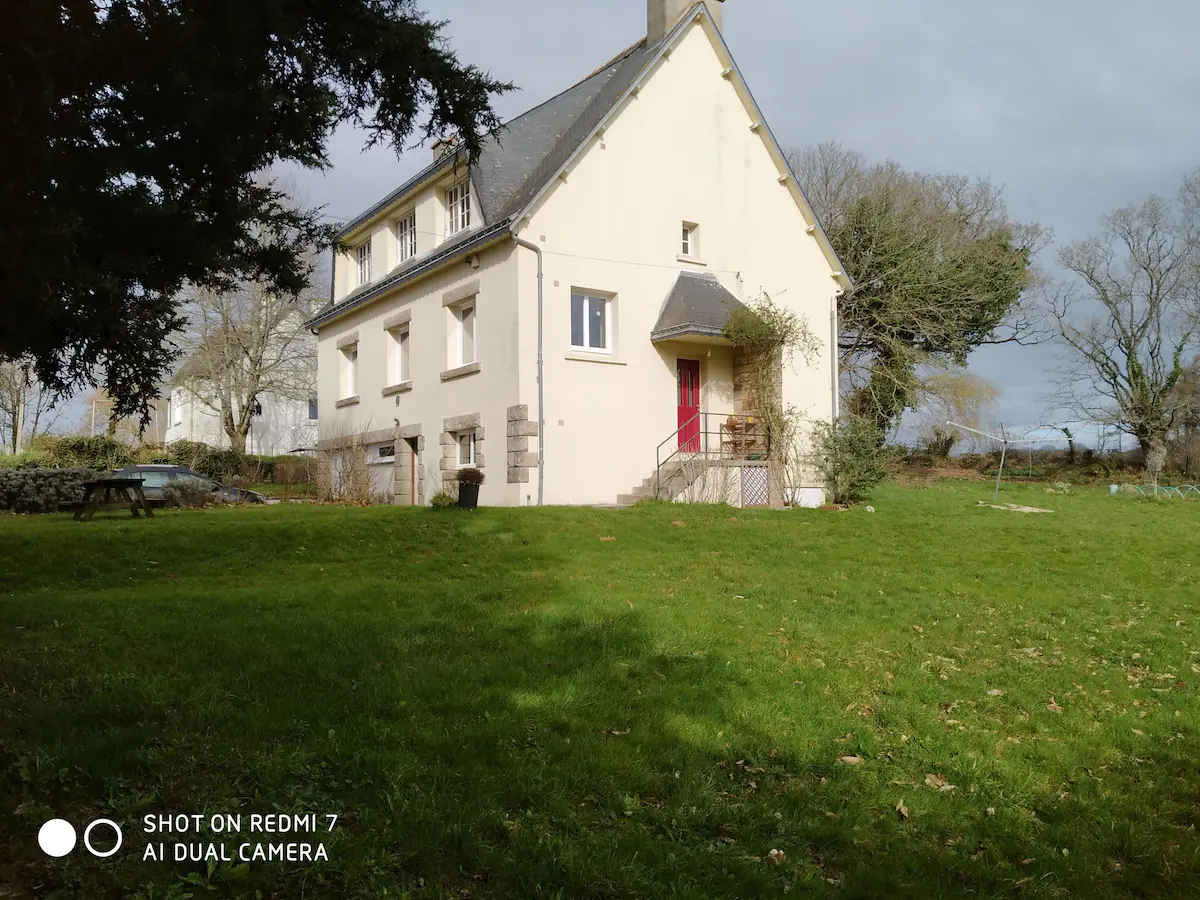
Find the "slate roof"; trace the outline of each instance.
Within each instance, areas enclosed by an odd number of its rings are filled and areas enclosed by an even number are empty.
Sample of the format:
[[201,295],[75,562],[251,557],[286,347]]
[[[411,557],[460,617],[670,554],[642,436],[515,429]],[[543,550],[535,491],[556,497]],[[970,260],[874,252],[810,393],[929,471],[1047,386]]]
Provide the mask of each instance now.
[[745,306],[734,295],[725,288],[713,274],[684,271],[680,273],[662,308],[657,322],[651,332],[651,341],[666,340],[684,334],[697,334],[715,337],[723,336],[725,327],[732,312]]
[[[605,117],[642,72],[659,47],[641,39],[574,86],[512,120],[486,138],[481,153],[469,171],[478,202],[477,216],[482,220],[474,228],[439,246],[435,251],[401,263],[380,280],[362,286],[336,304],[327,304],[308,324],[317,325],[450,258],[480,248],[506,234],[513,218],[542,190]],[[450,153],[435,161],[341,229],[338,236],[343,238],[428,179],[462,163],[464,155]]]

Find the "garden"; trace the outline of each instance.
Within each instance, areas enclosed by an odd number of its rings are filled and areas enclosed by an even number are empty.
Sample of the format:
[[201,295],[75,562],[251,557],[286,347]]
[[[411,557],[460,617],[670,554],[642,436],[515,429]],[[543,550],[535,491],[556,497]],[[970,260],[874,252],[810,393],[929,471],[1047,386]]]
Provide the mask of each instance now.
[[[363,509],[301,504],[163,512],[152,521],[112,517],[81,527],[64,515],[0,517],[1,801],[13,824],[0,834],[0,894],[6,898],[750,897],[1191,896],[1200,890],[1196,758],[1200,722],[1196,504],[1108,495],[1104,489],[1005,485],[1000,498],[1053,511],[1035,516],[977,506],[992,490],[983,480],[880,485],[868,509],[763,511],[646,502],[631,509]],[[142,817],[175,813],[337,815],[322,861],[147,861],[146,845],[179,839],[145,835]],[[103,816],[123,825],[124,846],[108,859],[78,850],[57,860],[38,850],[38,827],[58,816],[79,826]]]

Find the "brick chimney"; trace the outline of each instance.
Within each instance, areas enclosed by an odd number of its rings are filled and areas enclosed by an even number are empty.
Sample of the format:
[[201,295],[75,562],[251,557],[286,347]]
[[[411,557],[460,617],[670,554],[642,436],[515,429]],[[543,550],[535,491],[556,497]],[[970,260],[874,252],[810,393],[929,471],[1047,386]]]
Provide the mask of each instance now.
[[[647,35],[648,43],[653,45],[665,36],[684,14],[688,12],[697,4],[697,0],[648,0]],[[703,0],[719,30],[722,24],[722,12],[723,0]]]
[[445,155],[455,149],[457,143],[455,137],[442,137],[435,140],[432,145],[433,161],[438,161]]

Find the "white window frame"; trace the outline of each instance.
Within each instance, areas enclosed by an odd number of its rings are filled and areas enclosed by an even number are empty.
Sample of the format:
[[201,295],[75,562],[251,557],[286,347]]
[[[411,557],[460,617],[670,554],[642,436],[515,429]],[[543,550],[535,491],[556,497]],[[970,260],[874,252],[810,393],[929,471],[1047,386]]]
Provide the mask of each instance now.
[[342,348],[343,362],[343,369],[345,377],[345,390],[343,399],[358,395],[358,344],[355,343]]
[[[467,365],[478,361],[479,351],[478,313],[475,298],[470,299],[454,307],[455,331],[455,337],[456,367]],[[464,314],[469,311],[471,313],[470,318],[472,333],[472,349],[471,358],[467,358],[465,351],[465,345],[466,333],[464,323]]]
[[681,240],[682,251],[681,255],[687,257],[694,258],[698,256],[697,240],[698,224],[685,221],[682,224],[682,242]]
[[372,274],[371,265],[371,246],[372,242],[369,237],[364,243],[358,246],[357,251],[357,262],[358,286],[370,283]]
[[[387,330],[391,344],[391,367],[388,384],[392,386],[402,384],[411,379],[411,351],[410,324],[404,324]],[[409,356],[406,366],[405,353],[406,348]]]
[[[477,456],[477,440],[475,430],[455,433],[456,452],[455,457],[456,465],[458,469],[475,467]],[[465,440],[468,451],[468,461],[464,462],[462,456]]]
[[415,210],[397,220],[395,230],[397,242],[397,262],[405,262],[417,256],[417,239]]
[[445,234],[447,238],[467,230],[471,227],[471,215],[470,182],[466,179],[447,188],[445,192],[445,203],[446,223]]
[[[572,350],[577,352],[613,354],[613,333],[614,305],[612,297],[586,291],[573,289],[571,293],[571,307],[568,311],[568,317],[572,316],[575,296],[582,297],[584,302],[583,307],[583,344],[575,344],[574,335],[570,335],[570,345]],[[593,303],[602,303],[605,308],[605,331],[604,335],[605,347],[601,348],[589,346],[591,331],[589,327],[589,321],[593,308]],[[569,327],[574,323],[569,323]]]
[[[378,447],[375,461],[381,463],[395,462],[395,454],[396,446],[394,443],[389,445],[385,444]],[[390,447],[392,451],[391,455],[384,456],[383,451],[389,447]]]

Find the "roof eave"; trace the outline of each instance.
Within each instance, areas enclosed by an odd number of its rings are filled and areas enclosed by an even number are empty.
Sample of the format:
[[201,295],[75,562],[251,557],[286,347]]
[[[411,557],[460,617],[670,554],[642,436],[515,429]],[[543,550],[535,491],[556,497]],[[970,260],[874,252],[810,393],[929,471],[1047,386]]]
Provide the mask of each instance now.
[[684,324],[658,330],[651,333],[651,343],[657,343],[691,335],[712,338],[719,338],[733,345],[725,336],[725,332],[723,328],[693,323]]

